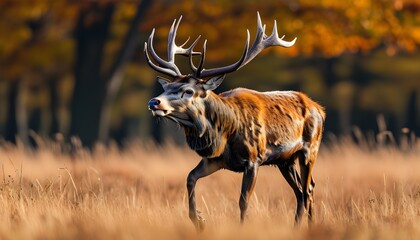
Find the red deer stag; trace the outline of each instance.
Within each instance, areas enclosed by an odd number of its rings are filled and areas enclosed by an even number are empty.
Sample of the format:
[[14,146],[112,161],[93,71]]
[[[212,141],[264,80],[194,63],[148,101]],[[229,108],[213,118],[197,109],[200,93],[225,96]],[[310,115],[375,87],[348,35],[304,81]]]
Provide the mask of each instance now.
[[[195,40],[189,48],[184,47],[187,42],[179,46],[174,42],[181,18],[174,21],[170,29],[168,39],[168,61],[164,60],[157,55],[153,47],[154,28],[145,46],[144,50],[148,64],[155,70],[171,77],[171,79],[157,78],[164,90],[162,94],[150,100],[147,106],[154,116],[168,118],[183,127],[188,145],[203,158],[189,174],[187,180],[187,187],[189,199],[189,217],[199,231],[204,227],[204,219],[196,208],[195,187],[197,180],[221,169],[226,169],[237,172],[243,172],[243,180],[239,202],[241,223],[244,221],[249,199],[255,185],[259,166],[276,165],[294,192],[297,200],[297,208],[294,222],[299,223],[306,209],[310,223],[313,215],[313,192],[315,184],[312,177],[312,171],[317,155],[323,130],[325,115],[322,107],[302,93],[291,91],[258,92],[253,90],[238,88],[218,95],[213,92],[224,80],[225,74],[238,70],[249,62],[264,49],[273,46],[292,47],[297,39],[289,42],[279,38],[275,20],[272,34],[267,36],[258,13],[256,38],[249,49],[249,30],[242,55],[236,63],[224,67],[209,69],[203,68],[206,51],[206,40],[200,53],[193,50],[200,37]],[[187,56],[193,73],[184,75],[175,64],[176,54]],[[201,56],[198,66],[194,66],[193,55]],[[299,163],[300,175],[297,170],[296,162]]]

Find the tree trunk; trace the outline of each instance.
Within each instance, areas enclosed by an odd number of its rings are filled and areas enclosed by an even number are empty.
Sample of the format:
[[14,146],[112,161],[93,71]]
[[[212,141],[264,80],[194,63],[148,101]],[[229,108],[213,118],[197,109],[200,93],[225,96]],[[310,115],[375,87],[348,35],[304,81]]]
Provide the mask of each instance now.
[[[321,61],[322,65],[320,67],[322,71],[330,96],[333,95],[333,90],[337,83],[338,83],[338,79],[334,71],[335,65],[337,58],[326,58]],[[330,108],[327,113],[328,119],[326,123],[326,129],[339,135],[344,134],[346,130],[344,130],[342,125],[346,123],[341,118],[346,115],[341,112],[340,114],[340,109]],[[335,100],[338,101],[340,100]]]
[[28,101],[29,90],[27,80],[27,78],[23,78],[22,80],[18,81],[18,89],[16,101],[16,113],[17,133],[18,139],[22,145],[26,148],[28,148],[35,145],[31,141],[29,137],[30,133],[30,128],[31,120],[33,124],[34,123],[32,127],[38,128],[40,124],[40,109],[38,109],[34,112],[29,112],[26,104]]
[[114,100],[120,88],[123,77],[123,72],[126,62],[131,58],[135,51],[136,47],[140,42],[138,29],[140,23],[144,17],[146,12],[150,5],[151,1],[149,0],[143,0],[138,6],[136,14],[134,17],[117,57],[108,75],[105,80],[107,84],[106,94],[104,103],[102,107],[101,116],[99,127],[99,140],[102,142],[106,142],[109,137],[109,128],[111,113],[111,107]]
[[102,80],[100,72],[104,53],[104,47],[109,30],[111,20],[115,7],[115,3],[111,2],[104,4],[97,2],[90,2],[81,10],[76,28],[76,43],[77,41],[75,66],[74,70],[75,76],[75,83],[73,97],[71,107],[72,111],[70,133],[71,136],[78,136],[84,145],[91,147],[98,138],[100,117],[101,113],[102,105],[104,99],[106,83]]
[[418,136],[420,135],[420,129],[419,110],[419,106],[417,106],[418,98],[418,94],[416,89],[414,89],[410,94],[407,107],[406,118],[406,126],[409,130],[413,132]]
[[[49,88],[50,94],[50,106],[51,120],[50,133],[50,137],[54,138],[54,136],[58,133],[60,133],[60,128],[59,129],[60,124],[59,113],[59,101],[60,101],[58,93],[58,86],[57,88],[58,83],[58,79],[52,79],[50,82]],[[63,135],[64,133],[61,132]]]
[[10,85],[9,90],[8,101],[7,118],[4,135],[5,140],[14,143],[16,143],[17,128],[16,113],[17,100],[18,92],[18,81],[13,81]]

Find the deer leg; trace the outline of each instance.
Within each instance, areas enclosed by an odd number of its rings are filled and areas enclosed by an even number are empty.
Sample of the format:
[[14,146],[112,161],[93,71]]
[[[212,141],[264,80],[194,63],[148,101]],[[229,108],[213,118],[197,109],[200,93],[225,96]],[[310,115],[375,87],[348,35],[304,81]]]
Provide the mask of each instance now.
[[222,168],[219,163],[210,161],[204,157],[199,163],[189,174],[187,178],[187,185],[189,205],[189,216],[191,220],[195,226],[198,231],[202,231],[204,229],[205,219],[201,215],[199,211],[198,212],[196,208],[195,191],[195,187],[197,180],[201,178],[209,175]]
[[295,226],[299,225],[304,211],[304,201],[301,184],[301,180],[297,171],[295,161],[291,164],[286,166],[283,166],[277,165],[280,171],[294,192],[296,199],[297,203],[297,207],[295,215]]
[[309,221],[312,221],[314,212],[313,214],[314,197],[314,190],[313,192],[315,185],[315,183],[312,177],[311,178],[311,182],[309,188],[309,193],[311,200],[309,203],[308,209],[308,213]]
[[312,171],[314,163],[314,158],[309,156],[308,154],[300,154],[299,157],[299,162],[301,173],[301,180],[303,196],[305,209],[308,211],[308,219],[309,225],[312,221],[313,207],[313,192],[315,184],[315,183],[312,178]]
[[256,182],[257,175],[258,169],[258,165],[255,163],[250,162],[250,164],[246,167],[245,168],[243,176],[242,184],[241,193],[239,201],[240,213],[240,217],[241,223],[243,223],[245,218],[249,200]]

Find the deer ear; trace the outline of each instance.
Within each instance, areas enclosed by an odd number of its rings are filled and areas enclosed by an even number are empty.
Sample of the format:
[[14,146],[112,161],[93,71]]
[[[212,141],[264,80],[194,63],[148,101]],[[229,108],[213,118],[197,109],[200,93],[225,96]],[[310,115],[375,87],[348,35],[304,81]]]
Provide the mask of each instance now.
[[170,83],[170,81],[164,78],[158,76],[157,79],[157,81],[161,84],[164,89],[166,85]]
[[206,90],[213,90],[217,88],[223,81],[226,75],[224,73],[223,75],[219,75],[211,78],[202,85],[203,89]]

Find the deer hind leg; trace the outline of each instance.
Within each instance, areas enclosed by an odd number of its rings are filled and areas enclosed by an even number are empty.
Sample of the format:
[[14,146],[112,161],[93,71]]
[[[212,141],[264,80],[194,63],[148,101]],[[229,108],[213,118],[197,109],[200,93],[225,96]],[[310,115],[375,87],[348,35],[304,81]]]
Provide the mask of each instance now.
[[312,177],[312,170],[316,160],[322,136],[323,127],[324,119],[324,114],[318,109],[313,108],[310,109],[311,117],[307,118],[304,125],[303,133],[302,138],[304,142],[304,146],[301,150],[301,154],[298,155],[301,174],[301,178],[304,201],[305,207],[307,211],[308,215],[308,220],[309,224],[312,222],[313,218],[314,191],[315,183]]
[[245,168],[243,176],[242,184],[241,193],[239,201],[240,213],[240,217],[241,223],[243,223],[246,215],[246,213],[248,206],[249,199],[253,191],[256,182],[258,169],[258,165],[255,163],[250,162],[250,164]]
[[293,159],[291,164],[285,165],[287,166],[281,165],[277,165],[280,171],[294,192],[296,198],[297,204],[297,206],[295,216],[295,224],[297,227],[300,223],[304,210],[304,200],[302,191],[301,180],[298,172],[296,168],[296,164],[295,159]]
[[196,208],[195,191],[195,187],[197,180],[201,178],[209,175],[222,168],[221,167],[219,162],[212,162],[204,158],[200,162],[189,174],[187,178],[187,185],[189,205],[189,216],[191,220],[195,226],[198,231],[202,231],[205,226],[205,219],[202,217],[200,212]]
[[310,200],[310,203],[308,207],[308,213],[309,221],[312,221],[314,215],[313,211],[314,199],[314,190],[313,192],[315,185],[315,183],[312,176],[311,178],[311,182],[309,188],[309,194],[312,200],[311,202]]
[[316,154],[309,154],[309,152],[307,152],[303,151],[303,154],[300,154],[298,158],[299,160],[300,169],[301,173],[301,180],[303,196],[304,204],[306,210],[307,210],[308,215],[308,219],[309,225],[312,221],[313,217],[313,195],[315,184],[315,183],[312,177],[312,172],[313,166],[315,162],[316,156]]

